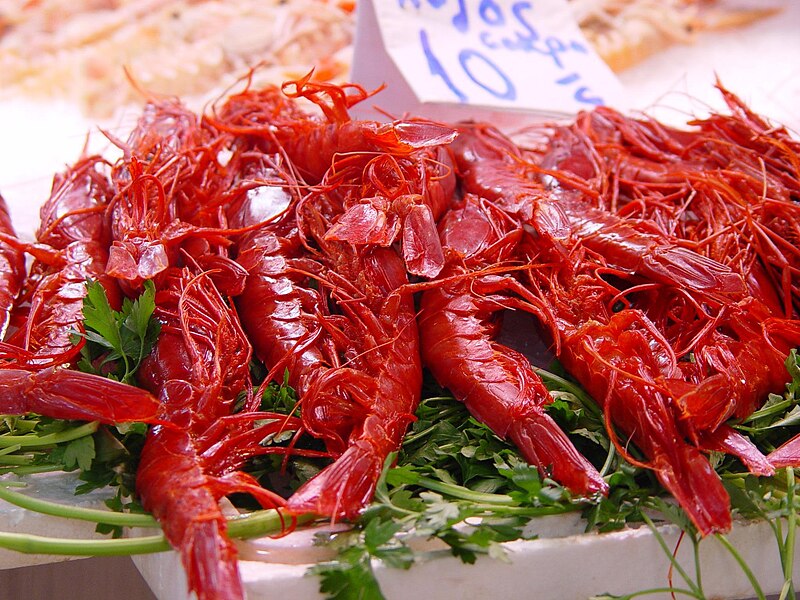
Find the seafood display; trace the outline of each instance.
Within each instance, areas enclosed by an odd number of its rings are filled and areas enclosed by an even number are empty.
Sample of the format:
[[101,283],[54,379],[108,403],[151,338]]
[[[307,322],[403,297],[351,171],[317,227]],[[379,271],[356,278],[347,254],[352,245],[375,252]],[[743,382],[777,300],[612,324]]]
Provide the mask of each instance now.
[[[114,163],[88,155],[55,179],[34,244],[20,242],[0,201],[0,326],[0,412],[115,423],[137,421],[150,424],[138,466],[135,492],[180,555],[191,590],[202,600],[245,597],[220,504],[222,497],[248,495],[260,506],[279,510],[288,532],[302,514],[333,522],[358,519],[373,499],[385,465],[399,448],[420,404],[424,380],[430,376],[536,469],[588,503],[608,493],[610,483],[548,410],[554,400],[528,356],[500,339],[505,314],[527,314],[538,324],[523,335],[541,342],[596,402],[616,451],[633,465],[652,472],[702,535],[728,531],[732,524],[729,496],[708,455],[731,454],[754,475],[771,476],[779,466],[800,466],[800,437],[769,453],[732,425],[749,416],[791,380],[783,362],[799,344],[800,142],[754,113],[720,85],[730,112],[697,119],[681,130],[600,107],[566,123],[533,126],[540,144],[527,146],[485,123],[436,123],[411,117],[385,122],[353,120],[348,109],[371,95],[357,85],[333,85],[305,76],[276,87],[247,87],[196,114],[176,100],[151,100],[128,138],[110,138],[122,155]],[[158,329],[150,350],[120,382],[102,376],[103,357],[93,357],[94,372],[84,372],[86,340],[87,280],[114,310],[151,292]],[[269,455],[324,458],[325,466],[294,490],[271,490],[246,470],[249,459]],[[262,409],[262,391],[272,382],[287,383],[299,400],[288,415]]]

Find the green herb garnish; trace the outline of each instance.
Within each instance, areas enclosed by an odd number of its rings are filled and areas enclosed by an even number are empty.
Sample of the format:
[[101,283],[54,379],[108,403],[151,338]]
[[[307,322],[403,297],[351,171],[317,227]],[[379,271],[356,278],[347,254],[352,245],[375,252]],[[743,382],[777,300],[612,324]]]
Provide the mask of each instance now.
[[104,287],[97,281],[88,283],[83,309],[86,344],[81,353],[82,357],[78,366],[80,370],[104,375],[134,385],[133,377],[142,361],[151,351],[160,331],[160,323],[152,317],[155,309],[155,288],[153,282],[148,280],[144,284],[144,290],[136,301],[125,298],[121,311],[116,311],[111,308]]

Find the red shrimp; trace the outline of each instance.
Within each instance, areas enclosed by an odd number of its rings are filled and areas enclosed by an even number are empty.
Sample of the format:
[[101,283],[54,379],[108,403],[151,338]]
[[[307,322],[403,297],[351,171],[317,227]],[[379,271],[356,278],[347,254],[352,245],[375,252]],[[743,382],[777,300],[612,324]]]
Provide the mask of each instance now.
[[[765,333],[768,318],[783,313],[782,303],[755,253],[757,235],[745,233],[764,213],[759,204],[778,209],[778,201],[760,202],[756,197],[768,190],[771,197],[786,196],[772,184],[759,186],[731,167],[752,153],[699,132],[668,130],[652,120],[634,120],[607,108],[583,115],[575,125],[559,128],[543,161],[560,170],[547,172],[559,180],[559,197],[569,197],[564,188],[591,188],[597,195],[597,205],[625,217],[620,224],[604,225],[606,211],[582,208],[581,213],[595,211],[601,218],[591,217],[579,230],[584,244],[604,254],[609,263],[614,261],[617,243],[597,245],[591,238],[597,230],[628,241],[632,214],[643,216],[678,243],[690,243],[694,253],[702,253],[707,264],[720,264],[743,283],[738,291],[729,285],[724,299],[716,292],[713,277],[704,288],[679,284],[697,278],[693,270],[681,277],[681,261],[671,260],[676,277],[659,278],[652,269],[635,268],[635,273],[648,275],[652,292],[647,300],[640,292],[634,306],[645,311],[680,356],[692,358],[678,363],[685,383],[674,381],[672,393],[681,411],[684,430],[694,442],[710,449],[720,449],[712,439],[734,439],[732,430],[722,437],[719,432],[727,418],[744,418],[757,408],[767,393],[780,391],[788,376],[781,366],[788,349],[800,341],[790,320],[772,328],[787,330],[784,341]],[[729,450],[743,460],[751,470],[765,472],[765,459],[751,447],[744,456],[739,442]],[[669,290],[670,279],[678,284],[677,289]],[[692,269],[697,260],[683,262]],[[714,152],[707,152],[709,146],[721,146]],[[632,302],[630,292],[622,295]],[[664,285],[651,287],[654,280]],[[629,283],[635,289],[640,280]]]
[[[236,299],[243,327],[248,332],[256,354],[275,376],[281,376],[285,369],[300,401],[303,429],[323,440],[332,454],[341,458],[303,487],[289,502],[296,513],[311,512],[336,518],[356,516],[371,498],[386,455],[396,447],[397,441],[389,445],[379,419],[366,409],[378,393],[375,380],[352,366],[343,366],[344,355],[354,356],[356,352],[342,350],[353,345],[352,339],[366,334],[341,316],[329,314],[328,300],[315,282],[329,275],[329,270],[308,253],[299,234],[294,202],[280,218],[245,236],[239,243],[238,262],[249,271],[245,289]],[[365,438],[348,449],[353,430],[363,421]],[[258,211],[249,207],[258,199],[256,195],[239,210],[239,215]],[[399,439],[403,434],[391,430],[392,439]],[[380,385],[389,386],[393,380],[386,378]],[[388,397],[403,398],[408,393],[405,389],[402,394]],[[369,354],[376,362],[381,359]],[[283,193],[283,187],[273,187]]]
[[782,365],[790,349],[800,344],[800,328],[795,321],[773,316],[770,308],[752,298],[746,298],[734,304],[719,304],[708,298],[700,305],[691,299],[690,293],[670,289],[664,286],[655,286],[648,292],[634,292],[635,287],[618,294],[617,306],[634,308],[646,314],[648,319],[670,345],[677,360],[675,377],[664,381],[664,390],[673,400],[679,417],[680,427],[685,436],[702,449],[735,454],[754,474],[769,475],[772,469],[767,460],[750,441],[729,427],[728,421],[744,419],[760,406],[767,394],[781,392],[790,377]]
[[[609,263],[624,271],[636,272],[659,281],[724,294],[743,293],[743,280],[729,268],[679,245],[680,240],[663,235],[645,222],[625,221],[608,212],[594,209],[589,203],[579,200],[576,194],[549,192],[532,175],[539,176],[543,168],[525,160],[518,148],[497,130],[488,126],[475,125],[460,127],[459,137],[453,145],[459,170],[466,191],[480,195],[494,202],[504,210],[532,226],[541,240],[565,255],[578,238],[583,245],[608,257]],[[590,187],[580,187],[579,192],[597,195]]]
[[20,415],[31,412],[57,419],[97,421],[107,424],[138,421],[150,423],[159,422],[160,401],[144,390],[133,386],[95,375],[69,369],[48,367],[40,370],[30,370],[3,366],[0,370],[0,413],[7,415]]
[[[712,114],[704,119],[691,122],[701,133],[697,141],[689,151],[691,155],[709,156],[714,160],[720,159],[720,166],[735,166],[744,173],[753,173],[770,187],[785,190],[777,196],[782,199],[796,198],[800,190],[800,179],[796,176],[800,170],[800,141],[782,126],[773,123],[751,111],[742,100],[728,90],[718,81],[716,85],[731,112],[728,116],[720,113]],[[730,148],[735,148],[737,152],[731,153]]]
[[[455,178],[450,154],[446,147],[456,136],[455,130],[443,124],[415,119],[383,123],[351,120],[347,108],[369,96],[361,87],[314,82],[306,77],[284,85],[283,91],[292,98],[303,98],[315,104],[322,110],[324,118],[303,115],[275,91],[245,92],[230,99],[210,120],[217,128],[237,136],[237,145],[253,139],[252,146],[262,151],[280,152],[306,184],[322,184],[336,202],[332,213],[343,213],[329,233],[330,239],[345,241],[358,245],[389,245],[401,239],[405,263],[411,273],[427,277],[435,276],[442,265],[442,255],[434,225],[446,207],[446,203],[455,188]],[[353,187],[352,181],[362,179],[365,185]]]
[[328,450],[337,460],[289,498],[289,508],[295,512],[310,512],[335,518],[355,518],[370,500],[388,454],[397,449],[420,398],[421,372],[413,299],[393,292],[408,282],[402,260],[391,247],[357,247],[328,237],[332,201],[321,191],[300,201],[298,187],[273,164],[273,172],[261,170],[262,188],[250,189],[242,204],[234,203],[230,223],[248,225],[263,219],[257,206],[263,198],[284,194],[290,206],[279,218],[244,236],[238,245],[238,260],[250,273],[243,293],[236,299],[244,328],[250,333],[256,353],[276,377],[285,369],[298,395],[304,431],[324,441]]
[[[243,293],[236,298],[244,328],[250,333],[256,353],[276,377],[287,369],[290,383],[298,394],[303,430],[324,441],[335,461],[289,498],[289,508],[296,513],[309,512],[334,518],[355,518],[371,499],[387,455],[398,448],[421,394],[421,371],[412,297],[391,294],[408,281],[402,261],[392,248],[377,247],[357,249],[350,244],[325,238],[331,224],[326,215],[331,213],[327,195],[321,192],[299,203],[299,188],[275,164],[272,172],[262,170],[260,191],[248,193],[241,204],[234,202],[231,223],[249,225],[262,219],[257,206],[264,197],[283,194],[290,204],[285,213],[246,236],[238,244],[238,260],[250,273]],[[305,218],[297,219],[297,211],[303,209]]]
[[72,334],[82,331],[82,312],[87,280],[96,280],[103,284],[112,306],[119,306],[120,290],[105,274],[109,231],[103,213],[110,196],[110,184],[99,168],[103,162],[97,156],[83,159],[63,175],[55,178],[52,194],[41,208],[41,224],[36,236],[38,244],[22,245],[23,249],[33,254],[37,259],[32,266],[27,288],[19,308],[24,323],[8,337],[2,349],[2,357],[13,360],[16,367],[41,368],[70,363],[80,352],[82,343],[73,343]]
[[[729,500],[719,478],[697,448],[685,442],[676,422],[675,412],[668,397],[654,385],[659,378],[671,374],[672,360],[667,344],[649,324],[644,316],[631,309],[610,316],[606,324],[596,320],[575,323],[561,340],[563,351],[558,355],[566,369],[578,379],[594,398],[599,399],[609,420],[619,426],[649,459],[648,463],[664,486],[679,502],[702,534],[728,531],[731,524]],[[583,288],[576,293],[586,293]]]
[[[0,341],[4,338],[9,324],[11,312],[22,289],[25,277],[25,261],[24,254],[18,245],[6,242],[0,237]],[[4,199],[0,195],[0,233],[14,240],[16,236],[12,223],[8,207]]]
[[758,408],[767,393],[780,392],[789,376],[781,366],[790,349],[800,343],[799,330],[795,322],[775,315],[775,307],[746,294],[739,298],[721,296],[648,281],[635,274],[630,274],[603,267],[597,271],[619,290],[610,302],[616,309],[633,308],[642,311],[669,343],[678,360],[678,366],[683,382],[675,381],[671,393],[682,412],[681,418],[688,434],[695,442],[719,428],[729,419],[742,419]]
[[470,412],[498,435],[515,443],[526,460],[576,493],[587,495],[607,492],[608,486],[590,462],[581,455],[543,408],[552,401],[549,393],[524,356],[494,340],[499,328],[497,316],[503,310],[516,308],[537,314],[546,321],[550,319],[546,308],[510,274],[503,274],[501,266],[505,259],[511,259],[522,232],[518,225],[509,227],[508,220],[475,197],[467,196],[462,207],[449,211],[440,226],[442,240],[449,258],[439,284],[423,292],[419,320],[423,361],[440,384],[465,403]]
[[[791,138],[784,128],[772,126],[746,108],[738,98],[720,87],[733,113],[729,116],[716,115],[694,123],[703,132],[698,143],[687,151],[690,156],[705,158],[704,169],[687,175],[705,203],[712,206],[722,205],[718,213],[725,211],[728,228],[718,236],[718,245],[727,244],[727,259],[748,276],[756,269],[755,279],[770,280],[780,299],[785,317],[796,315],[800,309],[800,228],[798,224],[800,217],[800,142]],[[754,292],[761,292],[766,286],[752,285]]]
[[245,228],[265,223],[253,231],[242,235],[236,244],[237,262],[248,273],[243,292],[235,298],[240,320],[258,358],[280,379],[287,370],[290,384],[301,398],[319,370],[338,365],[337,353],[322,324],[328,313],[326,301],[315,284],[314,275],[324,269],[308,255],[298,229],[296,211],[300,190],[276,165],[272,165],[264,154],[253,164],[243,165],[243,178],[239,185],[240,197],[229,200],[228,219],[234,227]]
[[[566,269],[547,270],[544,266],[527,271],[534,279],[531,288],[540,292],[543,301],[549,302],[556,316],[552,333],[557,342],[556,353],[563,365],[603,407],[609,433],[620,452],[635,464],[640,464],[624,449],[629,441],[634,443],[649,460],[645,465],[653,470],[661,483],[677,500],[702,534],[726,531],[732,526],[728,496],[719,478],[698,448],[686,442],[678,424],[679,412],[665,387],[665,380],[679,377],[676,358],[669,344],[641,311],[630,308],[612,313],[607,302],[616,291],[593,274],[586,264],[586,258],[578,255],[572,257],[575,264],[584,264],[577,272],[572,274]],[[616,425],[628,436],[626,440],[617,440],[612,425]]]
[[[237,280],[235,264],[227,259],[227,247],[231,244],[225,234],[224,208],[214,202],[230,184],[226,171],[219,158],[229,140],[177,102],[149,103],[143,117],[126,142],[115,141],[123,150],[124,156],[112,169],[112,178],[116,193],[110,204],[108,211],[112,227],[112,240],[106,272],[119,281],[127,293],[137,290],[144,280],[155,278],[170,266],[180,263],[183,251],[192,256],[194,262],[215,272],[228,269],[235,274],[228,279]],[[238,273],[238,279],[243,280],[244,273]]]
[[[148,432],[137,473],[137,491],[144,505],[159,521],[168,540],[179,552],[186,570],[190,588],[201,600],[245,598],[236,564],[236,549],[226,535],[226,524],[218,503],[221,497],[237,492],[250,493],[265,507],[283,506],[284,501],[258,484],[252,477],[236,470],[255,449],[254,438],[241,427],[252,426],[254,417],[271,418],[271,422],[257,430],[258,440],[270,433],[297,426],[293,418],[252,412],[253,405],[244,413],[231,414],[237,395],[248,388],[251,349],[233,310],[226,305],[206,274],[194,275],[185,269],[171,268],[165,275],[157,295],[157,316],[162,323],[162,332],[153,351],[143,362],[138,375],[140,384],[160,397],[162,419],[173,426],[155,426]],[[218,450],[225,438],[238,431],[242,443],[225,449],[230,456],[220,457]],[[219,427],[223,419],[228,425]]]
[[129,165],[132,181],[119,191],[111,203],[112,239],[106,273],[116,279],[126,294],[131,295],[139,290],[145,280],[160,277],[169,267],[186,263],[195,264],[208,270],[217,285],[231,295],[239,294],[246,274],[228,256],[228,249],[232,243],[226,229],[201,227],[179,220],[174,213],[176,206],[166,192],[166,187],[175,183],[144,172],[144,167],[135,157]]
[[333,260],[335,268],[328,273],[333,295],[342,314],[341,331],[336,332],[344,360],[341,366],[325,370],[312,384],[300,400],[304,427],[311,433],[324,439],[329,450],[338,456],[334,462],[302,486],[288,501],[288,508],[295,513],[309,512],[334,518],[355,518],[371,501],[386,458],[399,447],[420,401],[422,378],[415,310],[412,295],[397,291],[408,281],[402,260],[393,249],[378,247],[349,254],[343,247]]

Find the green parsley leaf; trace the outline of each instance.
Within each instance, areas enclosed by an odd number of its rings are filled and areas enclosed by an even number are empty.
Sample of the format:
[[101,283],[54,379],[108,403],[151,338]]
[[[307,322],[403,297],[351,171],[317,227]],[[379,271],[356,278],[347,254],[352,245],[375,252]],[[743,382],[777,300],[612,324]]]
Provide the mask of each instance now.
[[84,324],[87,329],[86,336],[88,340],[105,347],[121,352],[122,342],[119,330],[117,313],[111,309],[105,289],[98,281],[87,282],[87,291],[83,304]]
[[141,295],[134,301],[125,298],[121,311],[116,311],[111,308],[104,288],[98,281],[87,282],[87,291],[83,307],[86,345],[82,351],[78,367],[83,371],[105,375],[123,382],[133,383],[133,377],[143,359],[151,352],[160,331],[160,324],[153,316],[155,308],[155,288],[152,281],[146,281]]
[[62,458],[65,469],[70,470],[76,467],[82,470],[88,470],[91,466],[92,462],[95,457],[95,449],[94,438],[91,436],[84,436],[68,443],[64,449]]
[[358,547],[352,547],[339,554],[337,563],[322,563],[312,568],[312,572],[320,576],[320,592],[332,600],[384,600],[383,595],[372,570],[369,553]]
[[374,553],[381,546],[389,542],[397,532],[402,529],[402,524],[394,522],[390,520],[384,521],[376,518],[371,520],[367,525],[364,531],[364,540],[367,550]]

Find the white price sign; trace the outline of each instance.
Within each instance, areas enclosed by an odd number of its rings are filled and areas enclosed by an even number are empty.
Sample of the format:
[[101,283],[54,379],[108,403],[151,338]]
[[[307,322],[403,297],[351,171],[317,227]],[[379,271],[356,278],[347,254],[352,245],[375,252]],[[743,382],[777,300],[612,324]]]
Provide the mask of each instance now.
[[422,105],[438,104],[465,105],[505,110],[571,113],[602,104],[620,105],[621,84],[584,38],[576,24],[566,0],[365,0],[359,3],[359,20],[353,71],[355,81],[373,84],[387,83],[390,97],[399,77]]

